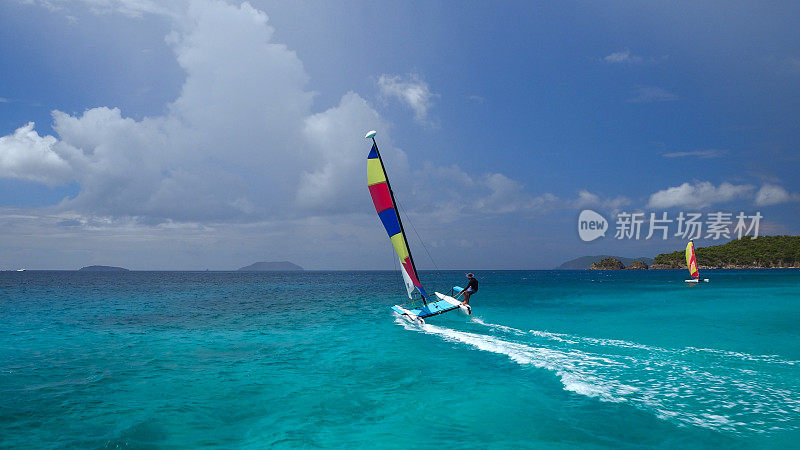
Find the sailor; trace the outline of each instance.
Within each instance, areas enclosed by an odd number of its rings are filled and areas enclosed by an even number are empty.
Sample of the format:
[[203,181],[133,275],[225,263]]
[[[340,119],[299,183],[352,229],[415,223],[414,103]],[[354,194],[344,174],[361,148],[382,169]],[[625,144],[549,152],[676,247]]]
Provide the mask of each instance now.
[[471,295],[475,294],[478,290],[478,282],[473,273],[467,273],[466,276],[469,280],[467,287],[460,292],[459,295],[462,294],[464,295],[464,300],[461,304],[465,305],[469,305],[469,300]]

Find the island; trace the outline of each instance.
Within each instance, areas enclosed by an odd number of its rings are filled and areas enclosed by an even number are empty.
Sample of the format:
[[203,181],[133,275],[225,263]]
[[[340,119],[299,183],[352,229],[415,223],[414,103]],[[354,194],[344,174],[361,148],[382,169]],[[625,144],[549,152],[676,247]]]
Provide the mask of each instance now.
[[605,258],[592,264],[589,269],[592,270],[620,270],[625,268],[624,264],[617,258],[609,257],[610,258]]
[[269,271],[301,271],[305,269],[300,266],[288,261],[280,261],[274,262],[260,261],[238,269],[238,271],[254,272]]
[[625,270],[646,270],[650,267],[644,262],[639,260],[635,260],[626,266],[625,265]]
[[620,259],[613,257],[608,257],[594,263],[589,267],[589,270],[647,270],[648,266],[645,262],[638,260],[632,260],[629,264],[625,265]]
[[125,268],[113,266],[95,265],[88,266],[82,267],[78,271],[91,272],[127,272],[130,270]]
[[[755,239],[746,236],[740,239],[735,239],[725,244],[706,247],[695,247],[698,268],[704,269],[748,269],[771,268],[800,268],[800,236],[776,235],[778,236],[761,236]],[[651,269],[686,269],[685,250],[680,250],[670,253],[659,254],[654,260]]]
[[573,259],[562,264],[554,269],[557,270],[586,270],[590,269],[591,265],[604,259],[611,258],[619,260],[624,266],[630,266],[635,261],[639,261],[643,263],[647,266],[653,263],[653,259],[644,257],[632,258],[608,255],[597,255],[595,256],[585,256]]

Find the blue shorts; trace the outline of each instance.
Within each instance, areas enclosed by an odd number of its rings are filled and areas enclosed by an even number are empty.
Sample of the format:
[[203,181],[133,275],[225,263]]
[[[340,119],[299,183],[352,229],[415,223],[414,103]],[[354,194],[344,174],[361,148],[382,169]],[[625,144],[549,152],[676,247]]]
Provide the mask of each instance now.
[[471,294],[473,294],[477,292],[478,291],[471,289],[473,288],[469,288],[464,292]]

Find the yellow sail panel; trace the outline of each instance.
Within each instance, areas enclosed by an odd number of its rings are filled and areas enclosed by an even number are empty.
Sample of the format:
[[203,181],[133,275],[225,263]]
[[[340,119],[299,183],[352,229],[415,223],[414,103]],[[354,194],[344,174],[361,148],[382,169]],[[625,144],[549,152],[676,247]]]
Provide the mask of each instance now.
[[405,259],[409,257],[409,253],[402,233],[398,233],[390,237],[391,242],[398,255],[401,262],[405,261]]
[[378,183],[386,182],[386,176],[384,171],[378,158],[371,158],[367,160],[367,169],[368,187]]

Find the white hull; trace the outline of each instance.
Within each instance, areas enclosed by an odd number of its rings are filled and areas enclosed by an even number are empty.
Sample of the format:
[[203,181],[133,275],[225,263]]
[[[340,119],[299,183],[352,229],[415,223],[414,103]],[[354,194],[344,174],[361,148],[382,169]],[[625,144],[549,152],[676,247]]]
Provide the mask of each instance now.
[[421,324],[425,324],[424,319],[420,317],[408,310],[399,306],[395,306],[402,311],[401,317],[405,318],[407,320],[412,323]]
[[703,282],[709,282],[709,279],[705,278],[707,279],[693,279],[685,280],[686,283],[693,284],[697,284],[702,281]]
[[471,316],[471,308],[469,305],[465,305],[456,299],[450,296],[445,295],[435,291],[435,294],[438,298],[447,302],[454,306],[458,306],[461,310],[463,312]]

